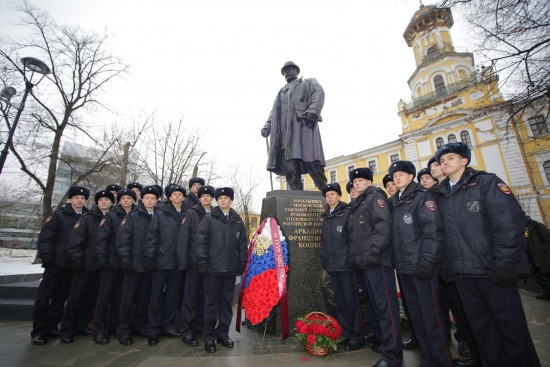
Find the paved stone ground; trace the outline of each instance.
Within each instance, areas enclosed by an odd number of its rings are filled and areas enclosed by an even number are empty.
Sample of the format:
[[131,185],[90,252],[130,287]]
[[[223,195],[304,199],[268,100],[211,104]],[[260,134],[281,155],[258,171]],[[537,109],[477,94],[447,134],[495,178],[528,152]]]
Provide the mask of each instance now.
[[[235,342],[235,348],[229,349],[219,346],[217,353],[212,355],[205,352],[202,343],[198,348],[187,347],[178,339],[161,338],[159,345],[152,347],[148,346],[146,338],[134,337],[134,344],[129,347],[120,346],[115,336],[111,336],[111,343],[105,346],[100,346],[93,343],[91,337],[79,336],[75,338],[75,342],[69,345],[60,344],[59,340],[51,338],[46,346],[31,346],[30,341],[31,322],[0,322],[0,366],[5,367],[73,366],[86,367],[137,367],[230,366],[249,367],[292,366],[370,366],[378,360],[379,355],[367,349],[350,352],[339,351],[324,357],[315,357],[306,353],[298,340],[292,337],[285,341],[268,335],[262,341],[263,335],[244,328],[243,333],[236,333],[233,326],[230,336]],[[529,326],[535,345],[543,366],[550,366],[550,302],[537,300],[534,293],[521,291],[524,306]],[[418,351],[404,351],[404,367],[417,367],[420,362]],[[452,355],[457,356],[456,342],[452,344]]]

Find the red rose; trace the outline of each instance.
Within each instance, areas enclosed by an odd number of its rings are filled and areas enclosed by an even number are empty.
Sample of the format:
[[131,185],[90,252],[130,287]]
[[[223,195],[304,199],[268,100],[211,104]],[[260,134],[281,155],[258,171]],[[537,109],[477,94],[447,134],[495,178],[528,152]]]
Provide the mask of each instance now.
[[317,338],[313,335],[308,335],[308,341],[312,346],[315,343],[316,339]]

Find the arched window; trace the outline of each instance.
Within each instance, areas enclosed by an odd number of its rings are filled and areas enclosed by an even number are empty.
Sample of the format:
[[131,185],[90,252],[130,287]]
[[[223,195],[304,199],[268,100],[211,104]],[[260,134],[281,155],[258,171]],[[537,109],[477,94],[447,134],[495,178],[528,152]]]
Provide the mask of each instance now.
[[439,137],[436,140],[436,148],[438,149],[442,147],[443,147],[444,143],[444,142],[443,138]]
[[456,143],[457,141],[457,139],[455,135],[454,134],[450,134],[448,137],[448,142],[451,143]]
[[427,58],[429,62],[437,57],[437,50],[435,46],[432,46],[428,48],[427,53]]
[[472,146],[471,141],[471,139],[468,131],[462,131],[460,134],[462,142],[470,147]]
[[543,163],[543,166],[546,177],[549,183],[550,181],[550,161],[547,161]]
[[436,75],[433,80],[436,93],[437,96],[441,96],[445,95],[446,92],[445,83],[442,76],[440,75]]

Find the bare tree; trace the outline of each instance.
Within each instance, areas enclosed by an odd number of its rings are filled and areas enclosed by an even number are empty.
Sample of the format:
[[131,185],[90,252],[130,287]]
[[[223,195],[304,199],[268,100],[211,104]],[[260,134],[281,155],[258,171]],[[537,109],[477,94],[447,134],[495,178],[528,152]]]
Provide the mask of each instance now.
[[79,27],[59,25],[45,12],[24,0],[14,6],[21,15],[19,25],[23,27],[24,33],[14,37],[8,37],[0,39],[0,62],[6,74],[23,72],[18,64],[19,52],[31,52],[49,63],[52,71],[47,77],[51,83],[42,82],[39,92],[32,90],[15,139],[10,149],[19,164],[22,171],[30,177],[43,193],[42,211],[44,218],[50,214],[52,206],[52,197],[61,145],[67,132],[72,131],[90,139],[94,144],[98,140],[90,133],[91,129],[83,120],[83,111],[91,112],[93,107],[105,107],[100,99],[100,92],[105,85],[124,74],[128,68],[107,49],[107,32],[100,34],[85,31]]
[[442,0],[439,7],[454,7],[461,11],[471,31],[472,42],[477,56],[499,75],[501,84],[509,98],[510,111],[512,116],[522,114],[527,107],[534,109],[548,117],[548,105],[550,94],[550,74],[548,70],[550,63],[550,2],[546,0],[532,0],[528,1],[508,0]]
[[250,218],[250,213],[254,210],[255,200],[255,192],[261,182],[261,179],[258,173],[252,167],[245,169],[237,165],[230,167],[230,173],[228,178],[235,193],[235,199],[233,205],[236,211],[243,215],[243,219],[247,233],[247,237],[250,238],[251,231]]

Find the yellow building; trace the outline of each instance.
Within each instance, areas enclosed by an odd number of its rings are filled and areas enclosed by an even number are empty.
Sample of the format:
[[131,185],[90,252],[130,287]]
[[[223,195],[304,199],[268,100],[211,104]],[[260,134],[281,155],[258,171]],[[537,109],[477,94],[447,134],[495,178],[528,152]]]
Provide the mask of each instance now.
[[[528,215],[549,225],[550,201],[550,137],[547,119],[548,111],[525,110],[521,116],[510,116],[508,105],[499,91],[497,75],[489,68],[476,69],[473,54],[455,51],[450,31],[453,24],[451,9],[432,6],[422,6],[413,16],[403,35],[407,45],[412,49],[417,68],[408,80],[412,98],[410,102],[398,101],[398,115],[401,119],[402,133],[397,140],[352,154],[327,160],[325,172],[329,182],[339,182],[343,189],[348,180],[348,172],[355,167],[370,167],[375,174],[374,183],[379,186],[391,163],[400,159],[412,161],[418,170],[424,167],[439,147],[449,142],[461,141],[471,146],[472,156],[470,167],[495,173],[510,185]],[[304,176],[305,190],[313,190],[314,186],[310,176]],[[282,190],[285,186],[284,178],[280,177]],[[342,200],[349,200],[349,196],[345,193]]]

